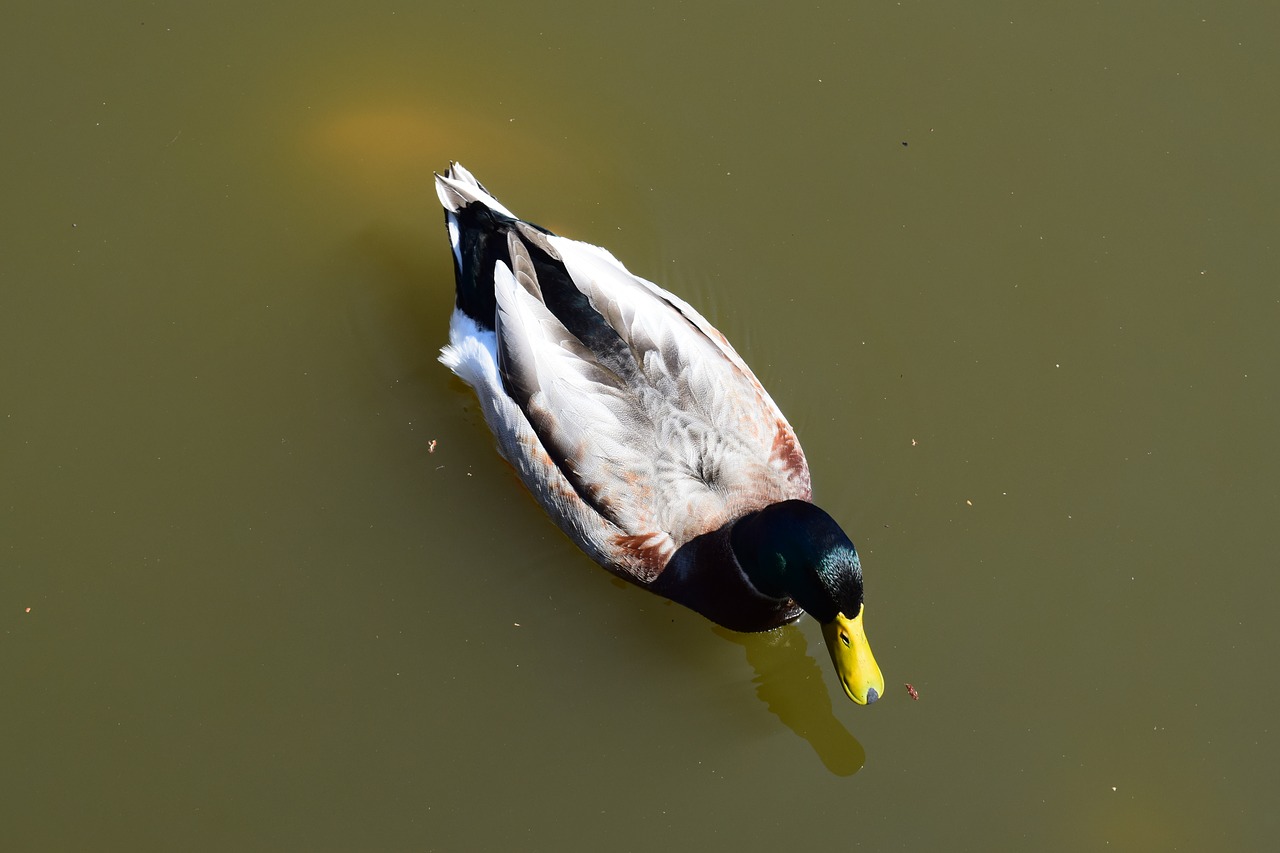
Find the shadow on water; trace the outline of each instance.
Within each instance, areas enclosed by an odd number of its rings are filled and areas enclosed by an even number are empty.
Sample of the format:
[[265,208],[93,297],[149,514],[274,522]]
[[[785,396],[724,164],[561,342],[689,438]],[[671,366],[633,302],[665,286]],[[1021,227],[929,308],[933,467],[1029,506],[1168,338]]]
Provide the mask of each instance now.
[[865,749],[834,715],[822,668],[808,652],[804,633],[795,625],[789,625],[769,632],[754,634],[741,634],[718,627],[713,628],[716,635],[743,647],[748,661],[754,670],[757,695],[781,722],[810,744],[828,770],[837,776],[851,776],[862,768],[866,760]]
[[428,382],[448,375],[436,362],[440,347],[446,340],[454,293],[452,267],[433,257],[423,235],[383,226],[368,228],[357,236],[348,248],[347,258],[352,265],[353,286],[348,289],[348,320],[361,348],[382,376],[399,378],[409,376]]

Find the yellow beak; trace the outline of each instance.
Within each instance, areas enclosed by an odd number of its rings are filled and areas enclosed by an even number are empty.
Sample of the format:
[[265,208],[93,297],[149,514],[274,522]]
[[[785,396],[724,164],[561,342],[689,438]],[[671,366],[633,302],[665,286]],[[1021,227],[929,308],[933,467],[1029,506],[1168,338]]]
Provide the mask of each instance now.
[[876,701],[884,692],[883,677],[871,651],[862,622],[865,606],[851,619],[839,612],[833,621],[822,626],[825,640],[842,685],[849,698],[858,704],[865,705]]

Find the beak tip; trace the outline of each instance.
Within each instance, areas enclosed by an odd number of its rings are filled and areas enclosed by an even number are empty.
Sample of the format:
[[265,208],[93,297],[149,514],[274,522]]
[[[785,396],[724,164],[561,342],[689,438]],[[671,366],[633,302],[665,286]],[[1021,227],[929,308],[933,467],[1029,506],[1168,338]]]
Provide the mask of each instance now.
[[873,686],[872,688],[868,688],[866,702],[869,705],[874,703],[880,697],[877,691]]

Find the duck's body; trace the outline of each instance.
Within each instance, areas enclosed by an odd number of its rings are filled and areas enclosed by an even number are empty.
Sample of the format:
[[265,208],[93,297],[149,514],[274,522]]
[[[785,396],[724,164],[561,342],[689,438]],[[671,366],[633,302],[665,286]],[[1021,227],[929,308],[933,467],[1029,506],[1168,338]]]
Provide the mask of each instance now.
[[[830,610],[825,601],[803,608],[771,562],[763,563],[743,543],[762,537],[772,544],[775,531],[801,515],[805,524],[840,529],[811,503],[810,474],[793,428],[728,341],[685,301],[629,272],[605,249],[560,237],[514,216],[459,165],[436,180],[449,231],[457,276],[457,300],[442,361],[474,388],[501,452],[547,512],[586,553],[616,575],[690,607],[734,631],[764,631],[797,619],[805,610]],[[857,585],[857,629],[861,630],[861,578],[852,544],[848,544]],[[769,551],[787,551],[790,540]]]

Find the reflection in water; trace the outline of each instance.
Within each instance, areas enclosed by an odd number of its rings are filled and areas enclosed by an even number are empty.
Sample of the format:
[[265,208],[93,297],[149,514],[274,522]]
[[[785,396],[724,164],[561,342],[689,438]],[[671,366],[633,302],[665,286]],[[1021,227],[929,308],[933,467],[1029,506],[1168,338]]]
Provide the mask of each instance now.
[[[378,204],[384,207],[390,200],[406,197],[406,187],[413,188],[407,196],[417,199],[430,190],[432,166],[448,159],[457,139],[493,139],[497,128],[483,118],[424,109],[418,101],[410,100],[408,105],[365,106],[325,110],[304,128],[298,151],[304,163],[310,166],[309,180],[319,178],[346,191],[348,205],[353,197],[362,205]],[[436,152],[447,152],[442,159]]]
[[713,628],[716,634],[743,647],[748,661],[756,672],[757,694],[784,724],[811,745],[829,771],[840,776],[853,775],[865,765],[866,756],[862,745],[834,716],[822,668],[807,652],[807,643],[803,633],[794,623],[769,632],[750,634],[737,633],[718,627]]

